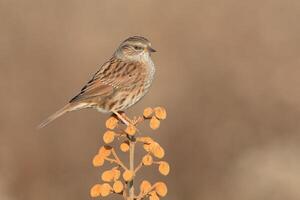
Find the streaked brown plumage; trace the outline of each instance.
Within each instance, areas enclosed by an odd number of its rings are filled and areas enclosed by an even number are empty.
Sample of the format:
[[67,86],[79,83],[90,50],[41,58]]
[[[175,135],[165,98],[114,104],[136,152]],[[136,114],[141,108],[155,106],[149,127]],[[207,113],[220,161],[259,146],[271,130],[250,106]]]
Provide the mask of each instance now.
[[140,100],[147,92],[153,80],[155,72],[155,68],[151,58],[151,53],[156,51],[151,47],[151,43],[146,38],[139,36],[128,37],[124,42],[123,41],[115,52],[110,60],[103,64],[88,83],[82,88],[80,93],[70,100],[70,102],[64,107],[52,115],[41,124],[38,126],[41,128],[67,112],[87,108],[94,108],[101,112],[107,113],[111,112],[121,117],[118,112],[125,110]]

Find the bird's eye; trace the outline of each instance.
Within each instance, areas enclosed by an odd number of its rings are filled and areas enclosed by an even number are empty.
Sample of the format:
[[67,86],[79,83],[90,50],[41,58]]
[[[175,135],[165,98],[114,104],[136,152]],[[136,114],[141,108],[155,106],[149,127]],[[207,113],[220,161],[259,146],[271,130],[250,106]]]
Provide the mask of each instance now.
[[138,46],[134,46],[134,49],[137,50],[142,50],[142,47]]

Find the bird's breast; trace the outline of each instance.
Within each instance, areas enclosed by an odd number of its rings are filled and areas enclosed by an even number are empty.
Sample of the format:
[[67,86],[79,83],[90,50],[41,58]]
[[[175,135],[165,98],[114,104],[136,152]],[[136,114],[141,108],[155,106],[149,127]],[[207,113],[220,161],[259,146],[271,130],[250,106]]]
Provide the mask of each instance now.
[[155,66],[150,56],[146,56],[144,60],[145,66],[146,75],[145,78],[145,86],[146,88],[150,87],[151,84],[154,78],[155,73],[156,69],[155,71]]

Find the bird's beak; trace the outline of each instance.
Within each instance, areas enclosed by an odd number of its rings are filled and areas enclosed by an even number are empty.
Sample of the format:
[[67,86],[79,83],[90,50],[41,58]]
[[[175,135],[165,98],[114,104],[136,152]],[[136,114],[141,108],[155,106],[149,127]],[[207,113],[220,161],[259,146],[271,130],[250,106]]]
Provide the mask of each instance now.
[[149,46],[148,49],[148,51],[152,53],[156,52],[156,50]]

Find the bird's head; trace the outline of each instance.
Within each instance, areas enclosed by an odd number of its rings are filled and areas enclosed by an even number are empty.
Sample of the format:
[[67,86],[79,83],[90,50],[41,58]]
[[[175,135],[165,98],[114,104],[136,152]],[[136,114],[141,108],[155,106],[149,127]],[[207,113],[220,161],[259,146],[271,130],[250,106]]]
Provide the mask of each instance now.
[[151,53],[156,52],[156,50],[151,47],[151,44],[149,40],[143,37],[139,36],[133,36],[126,39],[126,40],[122,42],[115,53],[115,57],[116,55],[118,58],[130,60],[135,61],[142,61],[146,59],[150,58]]

